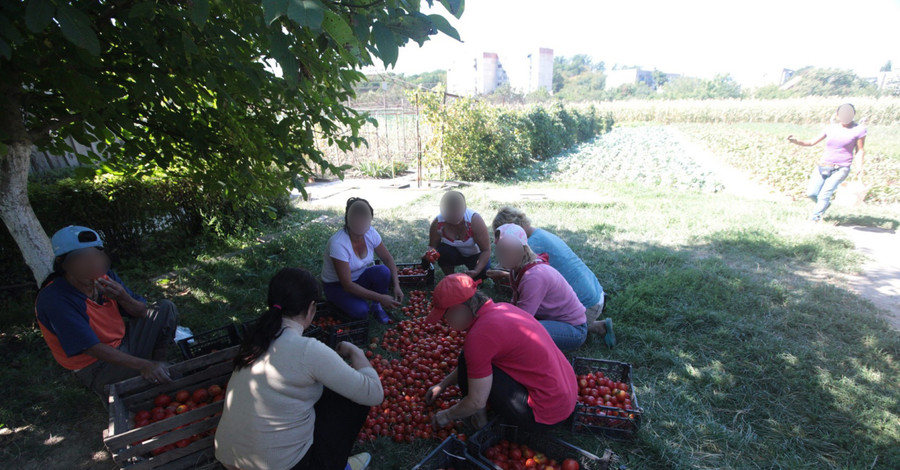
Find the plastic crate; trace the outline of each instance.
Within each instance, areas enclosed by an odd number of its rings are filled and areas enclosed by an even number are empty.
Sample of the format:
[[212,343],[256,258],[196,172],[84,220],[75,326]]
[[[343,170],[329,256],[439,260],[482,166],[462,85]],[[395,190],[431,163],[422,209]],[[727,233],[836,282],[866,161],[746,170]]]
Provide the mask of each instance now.
[[[321,326],[313,324],[304,330],[303,336],[314,338],[326,343],[328,332]],[[317,303],[317,318],[323,314],[330,316],[339,312],[336,306],[328,302],[324,301]],[[256,318],[242,323],[241,334],[244,339],[251,333],[253,328],[257,325],[259,318]]]
[[[423,261],[422,262],[408,263],[395,263],[398,270],[398,282],[403,286],[433,286],[435,281],[435,267],[433,263],[427,263]],[[420,268],[425,270],[425,274],[420,274],[404,275],[399,273],[403,268]],[[380,260],[376,260],[376,264],[381,264]]]
[[330,347],[335,348],[340,341],[346,341],[360,347],[364,347],[369,344],[369,322],[367,318],[363,320],[353,321],[344,323],[334,326],[328,326],[325,330],[325,343]]
[[532,450],[542,453],[560,464],[566,459],[575,459],[579,464],[581,470],[607,470],[615,458],[614,454],[607,453],[611,456],[604,459],[555,437],[549,436],[545,433],[534,433],[520,429],[516,426],[500,424],[497,420],[482,428],[468,440],[468,452],[489,469],[501,469],[486,458],[484,454],[488,449],[502,440],[506,440],[512,443],[527,445]]
[[[134,414],[139,410],[148,410],[154,407],[153,401],[161,393],[172,395],[178,390],[192,390],[208,387],[215,384],[225,389],[233,369],[233,360],[239,348],[234,347],[182,362],[169,367],[169,372],[173,379],[173,383],[160,385],[153,384],[139,376],[109,386],[109,426],[103,433],[103,441],[117,466],[123,469],[162,469],[171,470],[193,468],[200,468],[207,464],[215,466],[214,447],[214,433],[223,409],[224,401],[215,401],[190,411],[137,428],[134,423]],[[185,447],[176,447],[154,455],[155,450],[171,446],[183,440],[191,440]]]
[[[334,348],[340,341],[348,341],[358,346],[363,347],[369,343],[369,324],[368,319],[350,321],[345,314],[335,305],[326,301],[317,303],[316,319],[327,317],[332,318],[339,323],[332,325],[322,326],[314,324],[304,330],[303,336],[315,338]],[[243,335],[248,335],[258,322],[258,318],[243,323]]]
[[445,469],[468,470],[490,470],[491,467],[486,466],[476,458],[469,454],[466,444],[454,436],[451,436],[446,439],[434,450],[427,455],[423,460],[413,467],[413,470],[430,470]]
[[190,359],[235,346],[239,345],[242,340],[236,325],[231,324],[222,327],[200,333],[188,338],[178,341],[178,345],[185,359]]
[[[625,439],[633,437],[640,427],[643,411],[640,407],[634,389],[632,379],[632,366],[628,363],[581,357],[576,357],[571,361],[576,375],[582,375],[599,371],[607,378],[614,381],[627,383],[632,399],[632,410],[624,410],[620,408],[599,405],[593,406],[581,403],[577,403],[571,419],[573,432],[597,432],[613,438]],[[608,416],[612,413],[626,412],[626,416]]]

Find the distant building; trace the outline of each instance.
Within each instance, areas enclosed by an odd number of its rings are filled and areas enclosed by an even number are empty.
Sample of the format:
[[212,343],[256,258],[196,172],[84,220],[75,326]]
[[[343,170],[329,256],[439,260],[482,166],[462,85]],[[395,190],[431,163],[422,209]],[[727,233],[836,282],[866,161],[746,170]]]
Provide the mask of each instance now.
[[447,70],[447,89],[448,93],[463,95],[488,94],[507,83],[515,90],[522,93],[529,93],[542,88],[552,93],[553,57],[553,49],[541,48],[519,60],[513,60],[509,72],[500,61],[498,54],[491,52],[485,52],[475,57],[466,58],[456,62]]
[[879,72],[875,79],[875,83],[879,90],[884,90],[891,91],[895,93],[900,92],[900,71],[887,71],[883,72]]
[[[616,89],[623,85],[635,85],[639,83],[643,83],[656,90],[657,85],[653,76],[654,71],[637,68],[627,68],[629,69],[608,70],[605,82],[605,89]],[[665,75],[668,81],[681,77],[681,74],[667,73]]]

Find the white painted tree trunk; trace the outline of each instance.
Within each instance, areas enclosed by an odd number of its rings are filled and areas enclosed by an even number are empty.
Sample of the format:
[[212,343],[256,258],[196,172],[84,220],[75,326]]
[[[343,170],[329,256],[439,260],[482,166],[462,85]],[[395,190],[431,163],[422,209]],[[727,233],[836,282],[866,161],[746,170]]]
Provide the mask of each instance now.
[[4,89],[0,102],[0,129],[8,137],[6,154],[0,154],[0,217],[18,246],[37,283],[42,282],[51,271],[53,260],[52,248],[49,238],[37,218],[28,199],[27,184],[33,141],[25,128],[21,104],[15,91]]

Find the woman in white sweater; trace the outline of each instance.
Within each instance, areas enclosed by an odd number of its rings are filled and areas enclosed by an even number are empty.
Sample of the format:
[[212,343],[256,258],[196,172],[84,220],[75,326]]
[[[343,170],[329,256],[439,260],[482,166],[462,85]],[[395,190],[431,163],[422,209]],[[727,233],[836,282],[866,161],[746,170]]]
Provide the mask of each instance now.
[[348,458],[356,438],[364,423],[370,407],[382,403],[383,391],[378,375],[359,348],[347,342],[340,343],[335,351],[315,339],[301,336],[314,319],[321,284],[310,272],[298,268],[284,268],[269,282],[268,309],[241,347],[235,362],[235,369],[227,387],[225,406],[215,437],[216,458],[229,469],[252,470],[262,469],[283,470],[293,469],[358,470],[366,468],[370,459],[369,454],[359,454]]

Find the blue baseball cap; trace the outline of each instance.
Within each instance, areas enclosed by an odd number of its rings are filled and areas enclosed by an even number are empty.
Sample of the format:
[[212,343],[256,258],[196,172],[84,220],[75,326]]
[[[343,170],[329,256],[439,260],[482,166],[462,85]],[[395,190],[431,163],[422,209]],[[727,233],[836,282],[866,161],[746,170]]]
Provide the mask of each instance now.
[[70,225],[59,230],[52,236],[51,240],[54,256],[58,257],[80,249],[92,247],[103,247],[103,242],[97,232],[87,227]]

